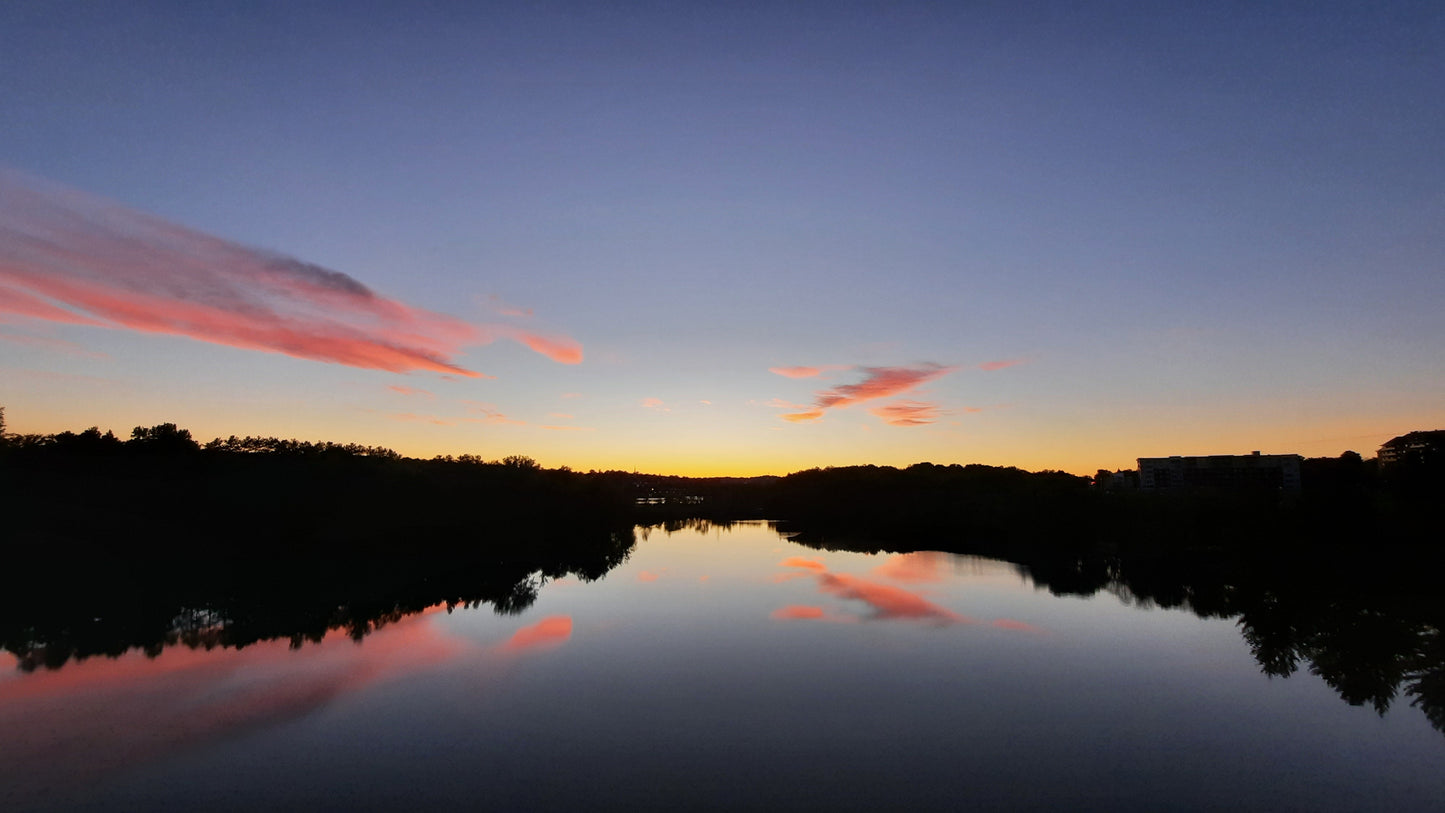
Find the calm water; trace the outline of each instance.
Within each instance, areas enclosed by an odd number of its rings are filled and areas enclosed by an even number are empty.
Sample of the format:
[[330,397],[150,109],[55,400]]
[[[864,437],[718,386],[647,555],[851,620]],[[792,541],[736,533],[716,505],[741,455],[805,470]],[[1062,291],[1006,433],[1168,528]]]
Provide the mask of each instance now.
[[973,808],[1174,809],[1441,809],[1445,804],[1445,736],[1404,700],[1384,714],[1342,702],[1338,693],[1305,669],[1286,679],[1265,677],[1234,621],[1130,605],[1112,594],[1056,598],[1006,562],[936,553],[877,555],[821,551],[793,544],[763,524],[646,534],[626,562],[594,583],[568,577],[544,583],[534,604],[515,616],[484,607],[406,615],[356,642],[339,632],[295,650],[283,639],[235,649],[171,647],[152,659],[137,651],[24,673],[0,651],[0,802],[8,809],[206,810],[305,809],[960,809]]

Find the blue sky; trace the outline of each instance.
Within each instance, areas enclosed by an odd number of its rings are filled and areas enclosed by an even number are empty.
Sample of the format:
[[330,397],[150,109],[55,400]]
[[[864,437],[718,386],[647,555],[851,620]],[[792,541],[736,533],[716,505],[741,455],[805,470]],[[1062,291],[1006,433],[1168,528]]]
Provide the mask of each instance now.
[[[0,9],[0,159],[18,189],[53,182],[202,233],[334,270],[405,306],[518,333],[568,337],[584,349],[581,364],[562,363],[507,339],[449,347],[452,363],[495,378],[444,380],[436,370],[379,370],[148,330],[80,325],[11,313],[0,328],[0,397],[14,432],[175,421],[200,434],[272,434],[378,443],[410,453],[532,454],[549,465],[747,475],[842,463],[979,462],[1088,471],[1150,454],[1370,450],[1396,433],[1445,425],[1445,99],[1445,11],[1436,4],[843,4],[267,4],[145,3],[117,6],[20,3]],[[948,373],[798,422],[830,393],[930,365]],[[785,378],[769,367],[825,367],[813,378]]]

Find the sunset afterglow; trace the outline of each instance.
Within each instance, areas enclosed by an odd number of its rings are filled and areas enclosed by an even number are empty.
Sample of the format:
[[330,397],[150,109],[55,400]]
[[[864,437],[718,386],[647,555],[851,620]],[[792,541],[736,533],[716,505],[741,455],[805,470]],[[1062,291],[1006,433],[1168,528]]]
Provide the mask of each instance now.
[[0,53],[9,117],[0,132],[0,396],[9,432],[42,433],[175,422],[197,437],[269,436],[386,446],[406,455],[529,455],[544,465],[695,475],[773,475],[817,466],[976,463],[1089,473],[1147,456],[1265,452],[1330,456],[1445,423],[1445,232],[1439,227],[1445,109],[1437,89],[1439,14],[1261,8],[1018,9],[903,4],[889,13],[810,6],[605,11],[584,5],[441,10],[273,8],[229,28],[200,9],[163,5],[124,10],[95,5],[52,16],[16,9],[0,12]]

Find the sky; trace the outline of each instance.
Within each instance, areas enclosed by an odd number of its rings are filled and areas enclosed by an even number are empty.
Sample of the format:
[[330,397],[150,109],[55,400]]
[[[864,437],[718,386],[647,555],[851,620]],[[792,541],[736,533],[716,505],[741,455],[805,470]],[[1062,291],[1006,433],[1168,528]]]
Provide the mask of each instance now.
[[198,438],[253,435],[384,445],[411,456],[528,454],[547,466],[701,475],[779,474],[815,466],[980,463],[1088,473],[1166,454],[1364,452],[1403,432],[1445,426],[1445,6],[1435,2],[1287,3],[212,3],[61,4],[21,0],[0,5],[0,404],[12,433],[179,424]]

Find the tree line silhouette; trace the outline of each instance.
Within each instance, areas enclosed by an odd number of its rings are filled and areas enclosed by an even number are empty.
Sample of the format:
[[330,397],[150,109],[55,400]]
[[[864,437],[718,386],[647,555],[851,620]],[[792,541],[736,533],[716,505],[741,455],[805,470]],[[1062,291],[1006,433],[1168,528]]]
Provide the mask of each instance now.
[[125,441],[97,428],[51,435],[6,435],[0,409],[0,499],[4,500],[6,589],[0,592],[0,646],[18,655],[22,668],[56,667],[72,658],[175,645],[234,646],[280,637],[299,645],[339,628],[359,638],[378,626],[436,604],[525,609],[548,577],[599,578],[630,555],[637,527],[683,528],[750,518],[773,518],[794,540],[817,547],[871,552],[937,550],[986,555],[1020,564],[1038,584],[1058,593],[1112,592],[1129,600],[1237,619],[1265,673],[1282,676],[1303,667],[1319,674],[1347,700],[1384,710],[1403,692],[1440,728],[1445,720],[1445,678],[1438,576],[1445,558],[1440,545],[1440,472],[1428,467],[1384,468],[1353,453],[1305,461],[1303,493],[1196,491],[1162,496],[1104,487],[1103,479],[980,465],[857,466],[801,471],[783,477],[703,478],[545,468],[523,455],[489,461],[473,455],[418,460],[374,446],[235,436],[202,444],[173,423],[135,428]]

